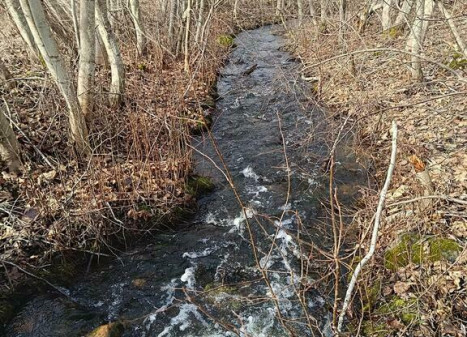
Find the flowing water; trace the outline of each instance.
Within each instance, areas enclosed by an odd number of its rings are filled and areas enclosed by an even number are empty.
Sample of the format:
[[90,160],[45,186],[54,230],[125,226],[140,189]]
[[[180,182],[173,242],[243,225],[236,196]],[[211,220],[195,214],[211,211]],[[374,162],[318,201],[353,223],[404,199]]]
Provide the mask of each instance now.
[[[300,268],[308,253],[298,242],[297,237],[325,245],[325,240],[318,228],[325,215],[319,203],[320,198],[325,199],[326,181],[320,168],[321,161],[328,150],[319,133],[327,132],[323,112],[313,106],[307,96],[312,91],[299,77],[300,65],[283,49],[284,39],[276,33],[279,27],[271,26],[240,33],[235,41],[236,45],[218,79],[218,99],[212,129],[212,139],[207,133],[194,140],[197,174],[210,177],[216,186],[215,190],[199,199],[196,215],[175,232],[159,234],[147,245],[122,255],[114,262],[83,277],[66,290],[68,297],[55,292],[39,295],[26,304],[7,329],[7,336],[82,336],[105,323],[119,321],[124,327],[124,336],[312,336],[309,325],[313,325],[325,335],[331,335],[329,305],[331,300],[316,290],[303,292],[304,285],[313,282],[313,269],[306,276]],[[344,183],[361,181],[365,174],[352,162],[352,156],[342,156],[337,177]],[[228,179],[235,185],[235,194]]]

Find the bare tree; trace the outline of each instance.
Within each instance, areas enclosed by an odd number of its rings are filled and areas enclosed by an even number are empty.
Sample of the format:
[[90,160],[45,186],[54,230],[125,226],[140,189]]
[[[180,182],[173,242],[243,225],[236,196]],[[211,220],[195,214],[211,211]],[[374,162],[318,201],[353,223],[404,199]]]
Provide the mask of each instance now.
[[68,106],[68,116],[71,133],[71,137],[75,145],[76,150],[81,154],[87,154],[89,151],[88,133],[84,117],[81,111],[72,79],[66,68],[58,49],[57,44],[52,35],[50,27],[46,19],[43,7],[39,0],[20,0],[21,7],[35,42],[48,69],[58,86]]
[[186,19],[185,27],[184,58],[184,68],[185,72],[189,72],[190,70],[189,57],[189,39],[190,35],[191,15],[191,10],[192,2],[191,0],[187,0],[187,7],[184,14],[184,19]]
[[400,8],[397,16],[392,26],[395,27],[400,26],[403,24],[408,22],[408,16],[413,6],[414,1],[412,0],[404,0],[401,7]]
[[146,35],[142,21],[139,0],[128,0],[128,6],[129,10],[134,26],[136,34],[137,45],[138,55],[144,55],[146,51],[146,47],[147,43]]
[[94,85],[95,59],[95,37],[96,33],[95,24],[95,0],[80,0],[80,38],[78,80],[77,94],[83,114],[87,117],[91,114],[93,107],[93,100],[92,89]]
[[467,56],[467,49],[465,44],[461,36],[458,31],[451,14],[450,14],[444,6],[442,2],[443,1],[437,1],[438,6],[441,12],[444,16],[447,22],[456,41],[456,42],[464,56]]
[[303,4],[302,0],[297,0],[297,8],[298,16],[299,26],[301,26],[303,21]]
[[20,34],[25,42],[28,46],[33,55],[37,56],[38,52],[37,48],[34,42],[34,39],[27,23],[20,5],[19,0],[5,0],[6,2],[7,9]]
[[117,42],[111,28],[107,15],[107,9],[106,0],[96,0],[96,23],[98,32],[103,42],[106,52],[108,56],[111,69],[111,81],[109,101],[112,106],[118,106],[121,102],[124,91],[125,84],[124,81],[124,67]]
[[393,0],[385,0],[383,2],[381,22],[382,20],[382,28],[384,32],[390,28],[391,28],[391,11],[393,4]]
[[5,163],[10,172],[17,172],[21,165],[18,142],[14,133],[6,116],[6,111],[2,105],[0,108],[0,160]]
[[416,14],[411,28],[411,32],[408,38],[407,43],[406,49],[412,53],[411,60],[411,68],[412,78],[416,80],[423,81],[423,74],[421,66],[421,61],[418,55],[420,54],[423,43],[423,39],[425,34],[423,34],[423,28],[425,4],[425,0],[416,0]]

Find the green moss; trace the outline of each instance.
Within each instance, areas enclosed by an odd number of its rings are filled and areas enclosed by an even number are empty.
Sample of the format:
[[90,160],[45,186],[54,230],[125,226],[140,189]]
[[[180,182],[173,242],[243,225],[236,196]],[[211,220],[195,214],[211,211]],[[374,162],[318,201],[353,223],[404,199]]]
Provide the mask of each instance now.
[[416,234],[407,233],[402,236],[398,244],[392,248],[388,249],[385,254],[384,264],[386,268],[394,271],[399,268],[407,266],[410,263],[421,264],[425,259],[426,255],[423,249],[423,243],[420,235]]
[[379,298],[380,298],[381,288],[381,280],[378,279],[373,286],[365,289],[365,294],[363,311],[370,312],[376,304]]
[[448,67],[454,70],[465,69],[467,68],[467,59],[463,58],[454,58],[449,62]]
[[199,196],[213,191],[215,187],[214,183],[212,182],[210,178],[201,176],[190,176],[186,185],[186,192],[193,196]]
[[430,261],[435,262],[435,261],[446,260],[453,262],[457,257],[462,249],[460,245],[455,241],[450,239],[442,238],[433,238],[429,240],[430,253],[429,256]]
[[235,311],[240,309],[242,305],[242,301],[241,301],[240,297],[234,295],[238,295],[238,289],[234,286],[221,285],[216,283],[208,283],[204,288],[206,299],[211,302],[217,302],[215,298],[223,294],[231,295],[223,299],[222,303],[223,309],[227,309],[229,311],[233,310]]
[[362,331],[364,336],[373,337],[384,337],[388,335],[389,331],[386,324],[382,323],[376,323],[372,321],[368,320],[369,321],[364,321],[362,325]]
[[219,45],[225,48],[229,48],[233,46],[233,40],[234,42],[233,36],[226,34],[222,34],[217,37],[217,41]]
[[395,39],[403,35],[403,30],[399,27],[391,27],[391,28],[383,32],[383,35],[388,38],[393,39]]
[[417,299],[410,299],[406,300],[401,298],[397,296],[394,296],[389,303],[383,305],[374,312],[378,315],[383,316],[387,318],[387,315],[393,315],[399,319],[406,324],[414,323],[420,319],[420,316],[418,310],[418,304]]
[[139,63],[137,66],[138,69],[142,71],[146,71],[147,67],[146,64],[142,63]]

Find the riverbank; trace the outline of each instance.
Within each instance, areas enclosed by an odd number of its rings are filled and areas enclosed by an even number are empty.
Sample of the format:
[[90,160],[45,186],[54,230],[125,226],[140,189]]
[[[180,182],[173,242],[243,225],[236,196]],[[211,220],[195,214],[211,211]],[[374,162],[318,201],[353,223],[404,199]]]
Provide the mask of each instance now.
[[355,257],[341,262],[354,266],[369,249],[368,239],[378,198],[389,165],[390,145],[390,125],[393,120],[397,122],[399,129],[397,162],[386,205],[375,254],[359,278],[357,295],[347,316],[351,317],[347,325],[352,335],[386,336],[399,330],[410,336],[461,335],[466,332],[463,319],[467,302],[464,286],[467,273],[467,219],[466,172],[467,162],[466,145],[466,74],[462,57],[453,49],[454,42],[447,25],[436,23],[430,31],[430,44],[424,48],[424,57],[434,62],[422,62],[425,79],[422,83],[411,80],[407,66],[408,56],[397,50],[404,50],[406,32],[395,29],[383,34],[376,18],[363,34],[347,31],[344,44],[339,51],[338,31],[330,25],[326,29],[307,23],[289,32],[290,46],[305,65],[303,77],[314,83],[314,95],[318,103],[333,113],[335,121],[345,122],[355,137],[355,150],[370,157],[373,165],[372,178],[376,185],[362,190],[361,209],[355,213],[350,230],[360,233],[352,246],[358,248],[349,255]]

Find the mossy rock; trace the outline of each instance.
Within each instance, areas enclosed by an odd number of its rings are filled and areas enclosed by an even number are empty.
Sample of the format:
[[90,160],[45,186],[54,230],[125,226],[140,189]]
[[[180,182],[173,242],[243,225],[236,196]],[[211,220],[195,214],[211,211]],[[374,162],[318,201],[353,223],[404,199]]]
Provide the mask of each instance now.
[[370,287],[365,289],[365,293],[364,304],[363,310],[370,313],[380,297],[382,284],[381,279],[380,281],[379,279],[375,281],[374,285]]
[[462,249],[462,247],[454,240],[443,238],[433,238],[421,237],[420,235],[407,233],[402,236],[398,244],[392,248],[387,250],[385,254],[384,264],[386,268],[394,271],[411,263],[417,264],[421,264],[425,262],[434,262],[444,260],[452,262],[456,259]]
[[199,176],[193,175],[188,178],[188,181],[186,185],[186,189],[187,193],[193,196],[200,196],[208,193],[213,191],[215,187],[214,183],[212,181],[209,177]]
[[221,46],[225,48],[229,48],[233,46],[234,42],[234,39],[232,35],[224,34],[217,36],[217,43]]
[[437,261],[446,260],[452,262],[457,258],[459,254],[462,250],[462,248],[455,240],[444,238],[431,238],[429,241],[429,246],[430,250],[429,257],[430,261],[434,262]]
[[385,253],[384,262],[384,266],[388,269],[394,271],[401,267],[405,267],[411,263],[420,264],[425,258],[426,253],[424,252],[422,238],[417,234],[405,233],[401,238],[398,244],[392,248],[388,249]]
[[223,299],[222,304],[224,309],[228,309],[229,311],[234,310],[234,311],[239,310],[242,306],[242,302],[239,297],[236,297],[236,295],[239,295],[239,290],[235,286],[223,285],[216,283],[208,283],[204,288],[206,299],[211,302],[216,302],[216,297],[222,296],[223,294],[228,295]]
[[420,320],[420,314],[418,308],[418,303],[417,299],[409,299],[405,300],[395,295],[389,302],[379,307],[375,312],[375,314],[383,316],[387,319],[387,315],[392,315],[400,319],[403,323],[407,324],[411,324],[415,323]]
[[191,133],[195,135],[199,135],[211,128],[212,124],[212,118],[209,114],[208,116],[200,117],[200,118],[196,120],[194,125],[192,125]]
[[113,322],[115,323],[111,323],[100,326],[87,335],[85,336],[88,337],[118,337],[122,336],[124,331],[124,327],[122,323],[118,322]]

